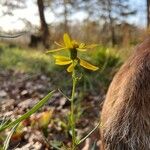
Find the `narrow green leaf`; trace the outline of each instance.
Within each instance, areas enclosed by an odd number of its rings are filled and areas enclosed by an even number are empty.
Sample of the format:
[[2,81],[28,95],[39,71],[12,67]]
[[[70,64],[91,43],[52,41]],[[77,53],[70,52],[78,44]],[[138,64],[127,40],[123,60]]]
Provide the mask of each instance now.
[[59,89],[58,90],[67,100],[71,101],[71,99],[67,96]]
[[18,122],[11,130],[8,136],[7,136],[5,141],[4,142],[3,150],[7,150],[8,149],[10,140],[17,127],[19,124]]
[[25,119],[29,117],[34,113],[46,103],[53,94],[55,92],[53,91],[48,94],[40,101],[31,109],[23,115],[17,119],[13,121],[6,125],[5,124],[0,127],[0,132],[7,128],[9,128],[17,124],[18,123],[19,123]]
[[27,33],[28,32],[20,32],[20,33],[13,35],[7,35],[3,34],[5,35],[0,35],[0,38],[16,38],[21,36]]

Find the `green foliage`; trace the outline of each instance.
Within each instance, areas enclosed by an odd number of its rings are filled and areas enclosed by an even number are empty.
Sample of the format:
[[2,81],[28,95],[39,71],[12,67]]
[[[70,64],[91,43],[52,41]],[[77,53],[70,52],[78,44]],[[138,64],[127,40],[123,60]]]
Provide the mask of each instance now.
[[118,52],[114,49],[108,48],[103,48],[103,47],[98,50],[97,55],[95,55],[96,62],[101,66],[100,73],[100,77],[101,75],[100,79],[103,83],[103,85],[104,83],[107,87],[108,85],[112,79],[112,78],[122,63],[121,57],[120,56]]
[[[123,62],[122,57],[117,50],[110,48],[109,49],[101,46],[94,50],[89,50],[85,57],[84,53],[80,53],[80,57],[89,61],[89,62],[92,61],[94,65],[98,66],[100,68],[98,71],[94,72],[93,71],[91,76],[91,71],[85,69],[80,67],[78,67],[78,71],[81,73],[77,75],[82,77],[79,83],[78,84],[78,90],[85,92],[99,93],[99,88],[101,87],[105,90],[107,89],[114,75],[117,71]],[[55,81],[54,83],[56,87],[61,87],[67,94],[71,87],[68,86],[71,81],[67,72],[63,70],[66,68],[61,66],[57,66],[54,68],[53,66],[53,72],[51,72],[51,77],[55,76]],[[63,77],[64,80],[63,81],[61,77]],[[65,55],[67,55],[66,52]],[[61,75],[60,73],[61,71]]]
[[13,47],[11,48],[8,46],[0,45],[0,68],[5,69],[11,69],[20,71],[25,72],[33,73],[42,72],[50,72],[51,66],[52,66],[51,63],[50,58],[43,53],[43,52],[31,49],[22,49],[17,47]]
[[[33,49],[24,49],[13,46],[10,47],[5,45],[0,45],[0,69],[11,69],[24,72],[31,73],[48,73],[49,77],[52,79],[53,85],[57,88],[61,87],[65,92],[66,90],[68,94],[68,89],[70,89],[70,87],[68,86],[71,81],[67,72],[67,71],[64,70],[65,66],[60,66],[54,65],[54,59],[51,57],[47,55],[42,51],[38,51]],[[91,77],[91,72],[85,69],[81,68],[79,68],[81,73],[85,76],[79,75],[83,77],[79,83],[78,89],[82,88],[83,91],[99,92],[99,86],[104,87],[106,90],[114,74],[122,63],[122,58],[115,49],[110,48],[108,49],[105,47],[101,46],[94,50],[89,50],[86,57],[81,51],[80,56],[81,58],[86,59],[90,62],[92,60],[94,65],[98,66],[100,68],[97,74],[97,71],[92,73]],[[68,57],[68,53],[64,52],[60,53]],[[63,81],[62,79],[63,76]]]
[[97,72],[93,72],[91,77],[91,73],[90,72],[86,70],[82,70],[84,75],[80,83],[81,84],[84,86],[84,90],[86,91],[97,92],[95,93],[99,92],[99,88],[102,87],[105,89],[103,90],[107,89],[107,88],[111,81],[114,75],[122,63],[122,59],[117,51],[117,50],[110,48],[102,47],[98,47],[97,49],[90,52],[89,55],[88,60],[94,60],[96,65],[97,66],[101,69],[98,70],[98,74]]

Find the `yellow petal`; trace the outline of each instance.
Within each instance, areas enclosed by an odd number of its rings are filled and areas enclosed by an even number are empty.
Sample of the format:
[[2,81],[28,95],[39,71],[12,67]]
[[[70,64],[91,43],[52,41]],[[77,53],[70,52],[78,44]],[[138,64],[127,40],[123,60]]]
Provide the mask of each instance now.
[[72,60],[68,57],[57,55],[53,55],[53,56],[56,60],[55,64],[60,65],[66,65],[72,63]]
[[56,60],[55,64],[60,65],[67,65],[73,62],[71,60],[69,61],[61,61],[56,59]]
[[48,53],[60,51],[66,49],[65,46],[64,48],[60,48],[52,50],[47,51],[46,53]]
[[79,48],[82,48],[80,49],[85,48],[85,43],[80,43]]
[[63,56],[59,55],[53,55],[53,56],[56,60],[63,61],[69,61],[72,60],[68,57]]
[[80,65],[85,68],[90,70],[95,71],[99,69],[99,68],[89,63],[88,62],[81,59],[80,60]]
[[73,62],[67,69],[68,72],[72,72],[74,68]]
[[78,42],[74,40],[71,41],[73,48],[78,48],[79,46]]
[[73,46],[71,42],[71,40],[68,34],[66,32],[63,37],[64,43],[67,48],[73,48]]
[[42,113],[39,115],[39,119],[37,121],[39,126],[45,128],[43,127],[47,127],[52,117],[52,115],[53,111],[51,110],[52,111],[47,111]]

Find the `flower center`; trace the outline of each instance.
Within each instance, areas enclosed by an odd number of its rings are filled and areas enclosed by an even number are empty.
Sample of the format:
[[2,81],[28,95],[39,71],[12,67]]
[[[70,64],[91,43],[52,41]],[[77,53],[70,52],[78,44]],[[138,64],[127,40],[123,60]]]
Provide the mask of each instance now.
[[70,58],[73,60],[77,58],[77,52],[76,48],[72,48],[74,49],[70,49]]
[[79,45],[74,39],[72,42],[73,48],[78,48],[79,46]]

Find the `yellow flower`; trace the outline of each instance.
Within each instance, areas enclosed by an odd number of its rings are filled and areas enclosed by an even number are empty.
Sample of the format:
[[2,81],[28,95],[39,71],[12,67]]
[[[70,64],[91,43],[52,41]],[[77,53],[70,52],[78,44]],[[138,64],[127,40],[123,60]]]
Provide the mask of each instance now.
[[86,51],[87,49],[91,49],[97,46],[96,44],[87,45],[84,43],[79,43],[76,41],[71,39],[67,33],[65,33],[63,37],[63,40],[64,44],[60,44],[56,42],[54,43],[60,47],[60,48],[52,50],[47,51],[47,53],[55,52],[67,49],[71,50],[75,49],[79,51]]
[[77,51],[86,51],[88,49],[93,48],[97,45],[93,44],[88,46],[87,47],[85,43],[80,43],[80,44],[74,40],[71,40],[71,39],[68,34],[64,34],[63,38],[64,44],[65,45],[61,45],[61,44],[55,42],[57,45],[61,47],[61,48],[48,51],[46,52],[48,53],[55,52],[67,49],[70,51],[70,57],[61,56],[57,55],[54,55],[55,60],[55,64],[60,65],[69,65],[67,69],[68,72],[72,72],[76,65],[79,64],[83,67],[90,70],[95,71],[99,68],[91,64],[84,60],[80,59],[77,55]]
[[79,64],[83,67],[90,70],[95,71],[99,69],[99,68],[93,65],[82,59],[78,58],[74,60],[71,59],[71,58],[63,56],[58,55],[54,55],[55,60],[55,64],[60,65],[69,65],[67,69],[68,72],[72,72],[74,68],[77,64]]
[[50,111],[41,112],[43,113],[39,114],[39,117],[37,121],[39,126],[40,127],[45,128],[43,127],[47,127],[51,119],[53,114],[53,110],[48,110]]

